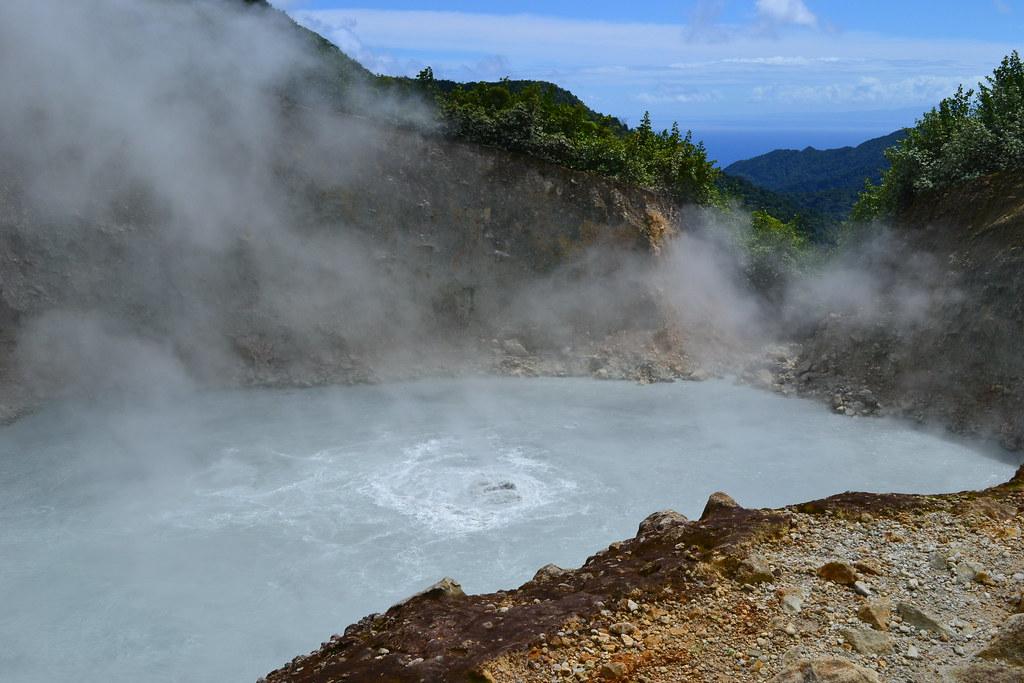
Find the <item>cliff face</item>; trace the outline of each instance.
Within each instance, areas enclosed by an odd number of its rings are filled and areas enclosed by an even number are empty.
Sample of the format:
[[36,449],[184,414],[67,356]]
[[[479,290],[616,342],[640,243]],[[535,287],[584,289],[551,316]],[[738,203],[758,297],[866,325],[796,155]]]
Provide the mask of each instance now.
[[[306,384],[366,378],[388,350],[422,356],[436,345],[468,343],[481,336],[528,336],[538,344],[557,344],[578,335],[598,337],[636,325],[656,327],[649,293],[618,286],[615,275],[628,263],[654,258],[674,228],[675,208],[667,200],[643,190],[498,151],[348,118],[340,121],[337,145],[324,150],[322,132],[308,137],[296,132],[275,145],[273,214],[250,216],[244,195],[227,211],[240,217],[229,230],[193,226],[183,230],[161,204],[143,191],[126,191],[117,202],[69,217],[54,217],[32,206],[16,173],[4,174],[0,183],[0,315],[7,386],[37,350],[57,343],[56,336],[82,336],[83,317],[106,336],[129,337],[155,347],[201,381]],[[567,291],[597,288],[608,298],[607,305],[560,310],[549,295],[557,285]]]
[[[958,431],[996,437],[1009,449],[1024,447],[1024,354],[1020,353],[1024,332],[1024,249],[1024,178],[1005,175],[984,178],[963,188],[922,198],[900,216],[896,236],[884,254],[877,255],[873,267],[887,279],[894,294],[888,309],[868,320],[838,315],[825,319],[805,342],[797,363],[788,373],[802,392],[824,395],[840,411],[861,402],[867,388],[870,402],[880,402],[885,410],[951,426]],[[895,309],[916,306],[914,296],[928,300],[915,318]],[[916,277],[917,281],[901,299],[900,288]],[[915,269],[922,259],[929,261],[927,269]]]

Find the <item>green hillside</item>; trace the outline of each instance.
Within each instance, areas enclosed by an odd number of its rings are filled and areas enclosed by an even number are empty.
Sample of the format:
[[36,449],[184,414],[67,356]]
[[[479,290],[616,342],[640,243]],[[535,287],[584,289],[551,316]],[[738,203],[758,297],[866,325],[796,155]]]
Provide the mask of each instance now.
[[855,147],[820,150],[810,147],[800,150],[777,150],[746,160],[733,163],[724,169],[727,173],[741,177],[759,186],[778,192],[806,195],[810,193],[840,189],[862,190],[866,177],[876,182],[889,165],[883,152],[899,142],[907,134],[901,130],[882,137],[871,139]]
[[585,119],[623,135],[629,131],[629,127],[616,117],[599,113],[587,106],[583,101],[570,91],[550,82],[531,80],[518,80],[504,79],[500,81],[487,81],[460,83],[456,81],[437,79],[433,82],[438,91],[448,96],[460,89],[471,91],[488,90],[495,87],[505,87],[514,96],[519,96],[532,89],[538,89],[555,103],[581,109]]
[[393,125],[423,126],[425,116],[436,123],[435,131],[451,138],[504,149],[567,167],[608,177],[670,195],[679,201],[704,205],[717,203],[720,198],[715,183],[719,170],[707,156],[706,148],[674,124],[669,130],[655,131],[646,112],[638,127],[631,129],[618,118],[593,111],[572,93],[550,82],[502,79],[496,82],[461,83],[436,78],[428,66],[415,78],[373,75],[326,39],[294,23],[284,12],[272,8],[265,0],[244,0],[254,11],[265,12],[272,20],[288,22],[316,51],[320,59],[290,82],[282,95],[286,99],[301,103],[312,98],[344,111]]
[[1016,50],[1004,58],[988,77],[974,89],[965,90],[963,86],[925,114],[900,142],[886,153],[889,166],[879,184],[867,187],[854,209],[854,218],[863,221],[878,217],[892,217],[924,196],[975,181],[986,175],[999,172],[1020,173],[1024,166],[1024,62]]
[[[785,222],[794,224],[801,233],[805,235],[813,242],[829,242],[832,238],[832,234],[839,221],[834,212],[818,210],[802,203],[794,195],[775,192],[759,186],[742,177],[723,172],[719,175],[716,184],[721,194],[736,201],[746,210],[764,212]],[[856,199],[856,190],[852,197]],[[847,206],[843,211],[849,211]]]
[[897,131],[888,135],[869,140],[855,147],[820,150],[810,147],[800,150],[778,150],[747,160],[736,162],[725,168],[725,175],[733,179],[728,183],[734,195],[741,197],[745,204],[771,212],[780,217],[799,216],[814,239],[825,239],[834,226],[848,218],[867,178],[876,183],[888,167],[885,150],[899,143],[906,135],[906,131]]

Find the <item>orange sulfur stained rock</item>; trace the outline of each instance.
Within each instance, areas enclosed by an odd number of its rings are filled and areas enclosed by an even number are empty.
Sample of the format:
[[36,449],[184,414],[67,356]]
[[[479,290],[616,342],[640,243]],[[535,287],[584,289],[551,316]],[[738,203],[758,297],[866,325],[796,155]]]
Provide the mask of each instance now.
[[891,601],[887,599],[867,601],[860,607],[857,613],[858,618],[863,622],[871,626],[876,630],[885,631],[889,631],[889,621],[891,617],[892,605]]
[[856,570],[850,565],[844,562],[833,561],[825,564],[817,570],[818,576],[828,581],[842,585],[852,586],[857,581],[858,577]]

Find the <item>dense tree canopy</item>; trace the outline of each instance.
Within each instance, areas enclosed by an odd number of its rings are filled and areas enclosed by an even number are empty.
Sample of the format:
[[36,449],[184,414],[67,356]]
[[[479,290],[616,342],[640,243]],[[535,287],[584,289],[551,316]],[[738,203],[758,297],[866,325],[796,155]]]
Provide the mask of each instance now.
[[880,185],[868,185],[854,209],[854,220],[867,220],[882,215],[891,215],[905,206],[917,195],[1003,170],[1024,168],[1024,66],[1018,53],[1014,50],[975,91],[960,89],[922,117],[902,142],[885,152],[891,164]]
[[454,137],[527,154],[575,169],[592,172],[669,193],[681,201],[710,204],[719,200],[715,182],[718,172],[701,142],[695,143],[690,132],[683,134],[676,124],[669,130],[657,132],[652,127],[649,115],[645,114],[640,125],[631,130],[615,118],[595,113],[566,91],[546,83],[515,81],[462,84],[455,87],[442,87],[433,82],[431,73],[425,69],[417,80],[435,96],[447,132]]
[[750,282],[756,289],[769,295],[777,294],[790,276],[801,271],[809,256],[808,241],[795,222],[784,222],[763,211],[756,211],[752,213],[751,230],[747,236],[745,245],[747,256],[746,274]]

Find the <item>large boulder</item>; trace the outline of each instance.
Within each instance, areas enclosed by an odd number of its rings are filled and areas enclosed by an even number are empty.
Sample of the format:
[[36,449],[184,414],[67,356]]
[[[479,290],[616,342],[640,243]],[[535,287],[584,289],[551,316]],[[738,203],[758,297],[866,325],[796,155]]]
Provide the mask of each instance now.
[[641,536],[664,530],[677,525],[686,523],[688,521],[685,516],[673,510],[665,509],[651,514],[640,523],[637,536]]
[[949,629],[940,622],[937,617],[909,603],[901,602],[897,606],[897,612],[905,624],[915,627],[919,630],[932,632],[940,635],[944,634],[949,635]]
[[889,621],[891,617],[892,605],[890,600],[886,598],[867,601],[858,609],[857,616],[861,621],[880,631],[889,631]]
[[860,654],[871,655],[886,654],[893,651],[893,642],[889,635],[876,630],[859,628],[844,628],[840,633],[847,642]]
[[842,585],[852,586],[858,579],[858,575],[855,569],[848,563],[837,561],[831,561],[820,567],[817,571],[818,576],[826,580]]
[[533,581],[540,582],[550,581],[562,578],[567,573],[566,569],[562,568],[557,565],[549,563],[538,570],[533,577]]
[[734,509],[739,507],[738,503],[730,496],[723,492],[715,492],[709,498],[705,506],[699,520],[703,521],[720,512],[726,510]]
[[421,592],[415,594],[396,604],[395,607],[400,607],[414,601],[423,600],[436,600],[465,597],[465,594],[460,584],[450,577],[445,577]]

